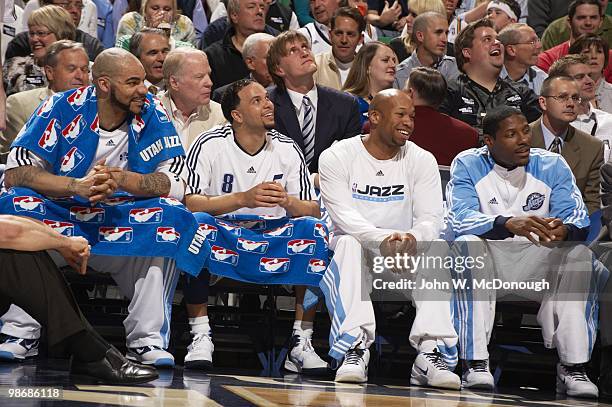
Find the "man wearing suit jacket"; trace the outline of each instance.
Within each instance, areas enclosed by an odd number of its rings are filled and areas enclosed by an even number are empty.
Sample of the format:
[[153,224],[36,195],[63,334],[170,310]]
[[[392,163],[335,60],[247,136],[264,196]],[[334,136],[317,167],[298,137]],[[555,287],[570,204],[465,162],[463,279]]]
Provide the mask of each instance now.
[[5,163],[11,143],[37,107],[45,99],[54,93],[89,85],[89,60],[86,52],[82,44],[67,40],[61,40],[50,45],[47,52],[44,69],[49,83],[48,87],[39,88],[17,93],[9,96],[6,103],[7,119],[7,128],[0,136],[0,162]]
[[167,55],[163,65],[163,75],[167,90],[160,99],[179,136],[186,151],[193,141],[202,133],[217,125],[225,123],[225,119],[220,105],[210,99],[211,95],[212,82],[210,76],[211,71],[206,54],[200,50],[185,48],[178,48]]
[[[268,69],[276,86],[270,89],[269,96],[275,105],[275,116],[276,130],[290,137],[299,145],[303,152],[311,174],[317,174],[319,155],[335,141],[352,137],[361,132],[357,99],[352,96],[329,88],[315,85],[314,77],[317,67],[307,38],[299,32],[288,31],[279,35],[271,44],[267,60]],[[315,186],[318,186],[318,176],[315,175]]]
[[599,171],[603,163],[603,143],[596,138],[574,128],[569,124],[577,118],[577,106],[580,101],[578,84],[570,76],[554,76],[546,79],[543,84],[539,103],[543,113],[541,118],[530,124],[532,135],[532,147],[543,148],[554,152],[558,152],[565,158],[571,169],[590,214],[599,209],[600,177]]

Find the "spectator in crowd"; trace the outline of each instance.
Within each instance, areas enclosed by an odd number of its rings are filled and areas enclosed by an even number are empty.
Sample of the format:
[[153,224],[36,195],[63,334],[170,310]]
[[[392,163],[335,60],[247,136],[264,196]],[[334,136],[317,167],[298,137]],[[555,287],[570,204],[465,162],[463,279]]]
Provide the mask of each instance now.
[[45,250],[55,250],[62,256],[70,261],[79,273],[85,274],[90,251],[87,240],[81,237],[71,237],[63,236],[48,226],[29,218],[6,215],[0,215],[0,258],[3,265],[1,274],[3,283],[0,287],[0,313],[4,313],[13,302],[27,310],[46,326],[49,348],[65,348],[73,357],[70,369],[73,374],[86,375],[105,383],[114,384],[130,384],[141,383],[156,379],[158,375],[153,368],[130,362],[117,349],[102,338],[89,324],[84,318],[70,289],[62,274]]
[[409,14],[412,9],[406,0],[393,0],[389,1],[383,0],[370,0],[368,3],[368,13],[366,16],[368,22],[375,27],[377,33],[377,37],[388,37],[393,38],[398,36],[402,31],[406,25]]
[[[363,383],[368,381],[369,348],[375,341],[376,321],[374,311],[368,295],[362,295],[372,288],[363,281],[372,268],[371,258],[383,256],[410,256],[427,250],[427,257],[438,250],[434,242],[428,250],[419,244],[437,239],[442,228],[443,206],[440,176],[436,162],[432,154],[407,141],[411,135],[415,113],[410,97],[397,89],[387,89],[375,95],[370,106],[371,133],[364,137],[359,136],[340,141],[321,154],[320,170],[322,199],[334,225],[335,233],[329,245],[335,253],[321,283],[332,322],[329,356],[341,364],[335,375],[335,382]],[[451,292],[437,291],[426,300],[420,295],[406,293],[415,304],[416,314],[409,336],[409,342],[418,352],[412,368],[410,384],[459,390],[461,380],[448,367],[457,361],[443,350],[453,348],[457,343],[457,335],[451,321]],[[447,269],[439,271],[424,268],[417,270],[399,270],[400,276],[414,281],[420,287],[420,279],[431,278],[434,273],[444,279],[450,276]],[[393,185],[398,199],[384,199],[370,189],[369,185]],[[393,273],[388,269],[382,269],[387,276]]]
[[48,86],[13,94],[7,98],[7,116],[8,120],[6,130],[0,134],[0,163],[4,163],[12,142],[24,125],[41,102],[55,93],[89,85],[89,61],[82,45],[69,40],[60,40],[49,45],[44,61],[44,71],[48,82]]
[[457,36],[468,24],[487,17],[487,9],[488,3],[486,0],[474,5],[470,8],[467,4],[469,1],[464,0],[461,2],[462,10],[456,10],[456,15],[449,23],[449,30],[448,41],[454,44]]
[[168,54],[163,64],[163,75],[167,90],[161,97],[161,101],[173,123],[186,151],[197,136],[215,126],[225,123],[221,107],[217,102],[211,101],[211,94],[212,82],[210,78],[210,67],[205,53],[199,50],[182,48],[172,51]]
[[311,13],[315,20],[314,22],[307,24],[298,30],[299,31],[308,38],[312,52],[315,55],[332,50],[329,32],[330,30],[330,23],[333,15],[340,6],[340,0],[311,0],[310,5]]
[[189,42],[196,46],[195,30],[191,21],[188,17],[178,14],[178,10],[176,6],[176,0],[142,0],[140,13],[135,11],[126,13],[121,19],[118,26],[116,36],[118,40],[125,35],[132,35],[139,31],[145,27],[166,29],[170,29],[171,37],[177,41]]
[[[291,9],[275,0],[264,0],[265,8],[266,24],[279,32],[285,31],[289,29],[293,29],[297,30],[300,26],[298,22],[297,17]],[[221,32],[220,40],[224,31],[229,27],[229,22],[227,19],[227,10],[224,2],[219,2],[219,4],[214,11],[215,18],[210,23],[215,25],[214,30]],[[210,40],[210,32],[208,38]]]
[[610,54],[607,42],[600,37],[594,34],[584,34],[579,37],[569,50],[569,54],[585,54],[588,58],[588,63],[591,70],[589,75],[595,83],[596,93],[595,99],[590,100],[594,107],[612,114],[612,86],[603,75],[604,70],[608,67]]
[[310,0],[292,0],[292,8],[295,12],[300,26],[304,26],[310,23],[315,21],[311,13],[310,6]]
[[[569,40],[553,47],[541,53],[538,58],[537,66],[547,72],[554,61],[568,54],[570,45],[573,44],[578,37],[583,34],[595,33],[601,25],[603,12],[599,0],[577,0],[570,5],[568,19],[571,34]],[[605,71],[604,75],[609,81],[612,80],[612,71],[609,66]]]
[[[542,36],[543,49],[547,50],[569,40],[571,36],[571,29],[566,16],[562,16],[551,23],[546,29]],[[590,27],[597,24],[594,20],[592,23],[589,19],[596,20],[592,17],[587,17],[580,21],[575,21],[574,24],[584,27],[584,31],[581,31],[580,34],[590,33],[600,35],[608,44],[612,39],[612,17],[605,14],[608,3],[608,0],[596,0],[601,6],[602,15],[601,22],[594,30]],[[569,8],[578,7],[582,4],[592,4],[592,2],[585,2],[578,0],[569,5]]]
[[541,37],[546,29],[554,20],[563,19],[567,16],[568,8],[572,0],[528,0],[528,9],[527,24],[533,28],[538,36]]
[[97,8],[95,3],[91,0],[32,0],[27,2],[23,14],[23,27],[18,31],[22,32],[28,30],[27,20],[33,11],[46,5],[56,5],[61,7],[68,11],[76,28],[82,31],[92,37],[97,39]]
[[112,20],[112,16],[113,6],[110,0],[89,0],[96,4],[97,12],[97,37],[106,49],[114,46],[116,38]]
[[[76,31],[73,21],[68,13],[61,13],[56,9],[50,9],[45,6],[34,11],[45,9],[44,13],[38,13],[34,22],[38,25],[43,26],[44,29],[35,31],[46,32],[53,31],[56,40],[63,39],[70,39],[76,42],[82,43],[87,52],[90,61],[94,61],[96,56],[104,49],[103,45],[96,38],[77,28]],[[8,44],[6,52],[6,60],[16,57],[26,57],[33,53],[39,53],[39,50],[33,50],[32,41],[28,33],[33,31],[29,28],[28,31],[20,33]],[[67,30],[75,32],[68,37],[58,37],[58,32],[67,32]],[[35,42],[38,46],[42,43],[51,43],[49,37]],[[31,24],[28,20],[28,28]]]
[[447,87],[446,82],[442,74],[433,68],[425,67],[416,67],[411,73],[405,88],[412,99],[415,109],[414,128],[410,140],[420,147],[432,153],[439,165],[449,166],[454,158],[462,151],[478,146],[478,131],[461,121],[437,111],[440,105],[444,101]]
[[28,48],[32,50],[31,55],[11,57],[5,61],[3,71],[7,96],[18,92],[45,87],[47,83],[43,68],[47,47],[55,41],[64,39],[75,40],[75,28],[69,15],[63,8],[56,6],[46,6],[34,11],[29,18],[29,30],[26,34],[29,40]]
[[610,147],[612,143],[612,114],[603,111],[595,108],[592,105],[596,95],[596,90],[595,83],[589,74],[591,70],[588,64],[588,58],[584,55],[574,54],[570,54],[555,62],[551,68],[551,76],[568,76],[573,78],[579,86],[579,94],[581,101],[576,104],[575,110],[577,114],[577,118],[571,124],[574,128],[599,139],[604,143],[604,162],[607,162],[610,157]]
[[599,171],[603,162],[603,145],[602,141],[575,128],[570,124],[577,119],[577,109],[580,102],[580,87],[571,76],[551,76],[545,80],[539,102],[543,112],[542,118],[530,124],[532,137],[531,146],[537,148],[543,148],[561,154],[565,159],[575,178],[575,182],[580,191],[589,213],[593,213],[600,208],[600,180]]
[[[407,19],[406,29],[402,33],[401,35],[391,40],[389,44],[396,54],[399,62],[402,62],[411,56],[411,55],[417,46],[416,40],[414,37],[414,24],[419,15],[430,12],[434,12],[445,16],[445,7],[441,0],[410,0],[408,4],[410,9]],[[444,52],[452,56],[452,44],[451,49],[445,48]],[[448,31],[448,23],[445,30]]]
[[[250,35],[245,41],[243,45],[242,56],[245,63],[250,73],[248,77],[256,81],[266,88],[272,84],[272,78],[267,67],[267,56],[271,42],[275,39],[272,35],[265,33],[256,33]],[[216,102],[220,103],[222,96],[231,83],[214,90],[212,98]]]
[[484,0],[466,0],[461,2],[461,10],[456,11],[456,17],[449,21],[449,42],[454,43],[457,35],[467,24],[486,17],[493,20],[494,28],[497,32],[506,25],[512,22],[516,22],[521,21],[521,15],[526,16],[526,0],[494,0],[490,1]]
[[347,79],[342,89],[358,98],[361,124],[362,126],[368,121],[368,113],[370,101],[379,91],[393,87],[397,63],[397,57],[391,48],[387,45],[377,41],[373,41],[363,46],[357,54],[349,72]]
[[480,131],[482,127],[482,119],[488,110],[498,106],[505,105],[518,107],[530,121],[536,120],[541,114],[538,104],[537,97],[526,85],[519,83],[512,83],[499,77],[503,64],[503,47],[497,39],[497,35],[490,20],[486,19],[481,19],[465,27],[458,36],[455,43],[458,68],[462,73],[457,80],[448,84],[448,93],[445,101],[440,108],[440,111],[465,122]]
[[[301,216],[320,217],[319,204],[316,199],[303,154],[294,141],[274,130],[274,107],[262,85],[251,79],[243,79],[230,84],[223,96],[222,103],[223,113],[229,124],[205,132],[194,142],[189,151],[187,160],[190,172],[188,191],[185,200],[188,208],[194,212],[206,212],[216,216],[227,214],[297,217]],[[194,338],[185,360],[186,367],[207,368],[211,365],[213,348],[207,314],[207,306],[209,277],[208,273],[201,273],[197,279],[189,279],[185,292],[190,326]],[[283,367],[291,372],[307,374],[325,374],[328,365],[315,352],[311,342],[313,330],[312,319],[302,310],[303,290],[296,287],[296,309],[291,346]],[[230,187],[226,189],[223,175],[233,174]]]
[[280,35],[272,43],[268,54],[267,63],[275,85],[269,90],[270,98],[275,106],[275,127],[279,132],[292,138],[303,151],[309,169],[314,178],[314,186],[318,187],[318,164],[319,155],[335,141],[354,136],[360,133],[359,109],[357,100],[353,96],[324,87],[316,86],[313,75],[317,68],[307,38],[298,31],[288,31]]
[[130,52],[138,58],[145,70],[146,75],[144,84],[148,91],[154,95],[159,96],[166,88],[163,72],[163,63],[170,49],[169,40],[164,31],[158,28],[146,28],[133,35],[130,40]]
[[517,23],[521,15],[521,10],[520,6],[516,0],[493,0],[488,3],[487,8],[487,16],[493,23],[494,29],[499,33],[504,28],[510,24]]
[[222,40],[216,42],[205,49],[212,70],[211,77],[214,89],[246,77],[250,73],[242,57],[243,43],[252,34],[264,31],[265,23],[265,6],[263,0],[228,0],[228,15],[231,21],[231,25],[226,32]]
[[532,28],[525,24],[521,23],[515,23],[507,26],[499,32],[498,38],[504,47],[504,65],[500,73],[500,77],[516,83],[522,83],[528,86],[536,95],[540,95],[540,90],[543,82],[548,76],[546,72],[535,66],[541,49],[541,44],[539,39]]
[[340,91],[346,80],[352,65],[354,61],[357,47],[363,42],[363,32],[365,29],[365,20],[356,8],[344,7],[337,9],[332,18],[330,24],[330,38],[332,46],[330,51],[315,55],[315,62],[317,66],[317,70],[315,74],[315,83],[322,86],[326,86]]
[[448,26],[444,15],[434,12],[426,12],[415,18],[412,34],[413,40],[412,42],[416,47],[411,56],[398,64],[394,87],[398,89],[403,89],[408,78],[412,70],[417,67],[423,66],[435,68],[445,77],[446,81],[454,81],[459,75],[455,58],[446,55]]
[[[525,289],[481,290],[473,285],[458,289],[455,296],[456,325],[460,339],[459,357],[465,361],[462,388],[494,389],[494,380],[489,369],[489,353],[487,349],[495,319],[495,301],[504,296],[512,295],[539,302],[538,323],[542,328],[543,341],[547,348],[557,348],[559,359],[557,366],[557,393],[580,397],[597,398],[599,390],[587,377],[585,366],[589,361],[597,330],[592,303],[598,301],[598,293],[588,288],[609,272],[599,263],[594,265],[592,253],[582,245],[550,246],[541,243],[560,242],[581,242],[586,238],[589,226],[589,217],[568,164],[557,154],[532,149],[532,132],[526,118],[519,110],[509,106],[502,106],[488,112],[483,122],[485,147],[469,150],[459,155],[453,162],[446,195],[450,206],[448,222],[457,236],[454,246],[461,254],[486,258],[484,267],[471,269],[471,278],[491,281],[494,277],[504,282],[545,281],[550,285],[545,294]],[[552,87],[561,92],[563,78],[553,78],[544,83],[543,93]],[[577,96],[577,87],[570,78],[561,94]],[[550,112],[544,104],[544,117]],[[456,277],[462,270],[452,270]]]

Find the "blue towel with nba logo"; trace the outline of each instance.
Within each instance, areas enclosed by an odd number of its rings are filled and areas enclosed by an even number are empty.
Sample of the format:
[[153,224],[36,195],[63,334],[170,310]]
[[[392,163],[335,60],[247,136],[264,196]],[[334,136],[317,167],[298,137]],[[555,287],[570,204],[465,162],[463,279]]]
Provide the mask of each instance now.
[[259,284],[281,284],[318,286],[328,264],[328,229],[321,220],[312,217],[284,218],[247,215],[233,215],[217,218],[205,213],[200,212],[195,214],[201,232],[211,247],[210,256],[207,267],[210,273],[240,281]]
[[[92,253],[102,255],[168,257],[176,259],[178,268],[196,276],[208,260],[208,243],[200,237],[198,225],[193,216],[180,202],[169,198],[138,199],[127,196],[120,196],[91,207],[87,201],[79,197],[53,200],[27,188],[14,188],[0,196],[0,213],[31,217],[42,221],[64,233],[85,236],[92,246]],[[99,140],[99,129],[95,88],[90,86],[51,95],[37,108],[12,146],[25,148],[50,164],[50,172],[56,175],[80,178],[85,176],[95,157]],[[145,174],[154,172],[160,163],[185,154],[180,139],[159,100],[148,93],[140,114],[127,115],[128,131],[128,146],[127,169],[134,172]]]

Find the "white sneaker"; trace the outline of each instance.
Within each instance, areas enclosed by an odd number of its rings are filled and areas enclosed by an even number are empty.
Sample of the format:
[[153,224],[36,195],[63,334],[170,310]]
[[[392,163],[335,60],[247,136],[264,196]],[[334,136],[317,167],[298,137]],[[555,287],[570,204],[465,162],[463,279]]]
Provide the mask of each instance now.
[[473,360],[465,362],[465,369],[462,378],[462,387],[475,389],[492,390],[494,389],[494,379],[489,368],[489,359],[484,360]]
[[302,373],[308,375],[323,375],[327,373],[328,369],[327,363],[318,356],[311,343],[312,329],[295,331],[291,341],[291,349],[288,353],[284,365],[284,369],[296,373]]
[[125,358],[147,365],[151,365],[162,368],[172,368],[175,364],[173,355],[160,347],[152,345],[153,346],[147,346],[135,348],[129,348]]
[[187,369],[191,369],[210,370],[212,367],[212,356],[214,349],[214,345],[210,336],[205,333],[199,333],[193,336],[191,344],[187,347],[188,352],[184,360],[184,367]]
[[26,339],[5,335],[4,342],[0,343],[0,361],[22,361],[26,358],[38,355],[39,339]]
[[348,350],[342,363],[336,372],[335,382],[354,383],[365,383],[368,379],[368,367],[370,356],[369,349],[360,349],[359,344],[355,347]]
[[426,386],[449,389],[459,390],[461,386],[461,380],[457,375],[450,371],[444,361],[442,356],[437,349],[430,353],[419,353],[416,358],[412,367],[410,383],[413,385]]
[[564,393],[570,396],[589,398],[598,398],[599,393],[597,386],[590,381],[585,370],[584,365],[579,365],[569,366],[559,363],[557,366],[557,370],[556,393]]

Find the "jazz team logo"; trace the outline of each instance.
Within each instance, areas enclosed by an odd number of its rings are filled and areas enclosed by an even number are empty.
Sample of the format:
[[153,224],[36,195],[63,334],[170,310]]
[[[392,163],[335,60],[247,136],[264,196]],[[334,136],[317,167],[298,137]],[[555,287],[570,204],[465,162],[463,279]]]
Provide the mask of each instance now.
[[129,213],[129,223],[134,224],[150,224],[159,223],[162,221],[163,213],[163,209],[160,207],[156,207],[152,208],[141,208],[131,209]]
[[133,238],[133,229],[130,227],[99,227],[99,242],[122,243],[128,243],[132,242]]
[[86,125],[86,124],[82,117],[82,114],[78,114],[62,131],[62,135],[70,144],[79,137]]
[[72,147],[64,157],[62,158],[60,168],[60,173],[65,174],[70,172],[82,162],[84,158],[84,156],[76,147]]
[[176,231],[174,227],[158,227],[156,234],[156,242],[168,242],[172,243],[177,244],[180,238],[180,233]]
[[57,123],[57,119],[52,119],[48,124],[45,129],[38,142],[39,147],[43,149],[48,152],[50,152],[54,149],[57,144],[58,140],[57,131],[58,133]]
[[43,200],[37,197],[31,196],[18,196],[13,198],[13,203],[15,211],[20,212],[24,211],[31,212],[35,212],[41,214],[46,214],[46,208]]
[[307,273],[314,274],[320,274],[324,272],[327,268],[326,262],[320,259],[311,259],[308,266]]
[[57,221],[48,219],[44,219],[43,222],[48,226],[55,230],[57,232],[65,236],[70,236],[68,237],[74,236],[74,224],[69,222]]
[[235,266],[237,265],[239,259],[239,255],[237,252],[219,246],[213,245],[211,249],[211,259],[216,261],[229,264]]
[[86,207],[74,206],[70,208],[70,219],[81,222],[90,223],[100,223],[104,222],[105,216],[105,210],[102,208]]
[[284,273],[288,271],[290,266],[290,258],[265,258],[265,257],[260,260],[259,271],[265,273]]
[[87,87],[83,87],[76,89],[73,93],[68,96],[67,100],[70,105],[75,111],[80,109],[83,105],[85,102],[87,98]]
[[238,238],[236,248],[241,251],[257,253],[262,253],[260,254],[266,253],[270,242],[264,241],[253,241],[241,238]]
[[293,230],[294,226],[292,223],[288,223],[280,227],[270,230],[265,231],[263,234],[264,237],[291,237],[293,234]]
[[211,225],[204,223],[200,223],[199,226],[200,234],[208,240],[211,241],[215,241],[217,237],[218,229],[216,226]]
[[292,240],[287,243],[287,253],[291,255],[299,254],[306,255],[311,255],[314,253],[316,246],[316,241],[307,239],[300,239],[296,240]]

